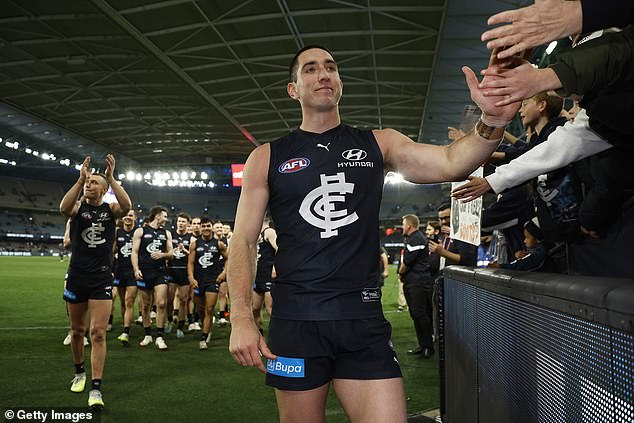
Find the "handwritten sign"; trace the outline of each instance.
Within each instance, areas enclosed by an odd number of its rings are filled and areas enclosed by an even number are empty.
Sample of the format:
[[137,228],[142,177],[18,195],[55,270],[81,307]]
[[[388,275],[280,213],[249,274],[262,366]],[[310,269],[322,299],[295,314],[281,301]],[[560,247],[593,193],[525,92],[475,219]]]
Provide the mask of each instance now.
[[[482,196],[470,202],[464,203],[454,198],[451,199],[451,238],[460,240],[476,246],[480,245],[481,224],[482,204]],[[481,167],[475,170],[470,176],[483,177],[483,168]],[[465,183],[469,181],[452,182],[452,190]]]

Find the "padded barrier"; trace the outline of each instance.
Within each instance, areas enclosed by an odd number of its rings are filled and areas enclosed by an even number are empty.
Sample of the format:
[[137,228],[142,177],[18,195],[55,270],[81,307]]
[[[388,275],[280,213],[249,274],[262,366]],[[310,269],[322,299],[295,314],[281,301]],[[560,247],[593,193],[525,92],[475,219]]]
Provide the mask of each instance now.
[[503,422],[515,423],[524,422],[634,422],[634,280],[588,277],[482,269],[452,266],[444,270],[439,307],[439,355],[441,376],[441,413],[444,423]]

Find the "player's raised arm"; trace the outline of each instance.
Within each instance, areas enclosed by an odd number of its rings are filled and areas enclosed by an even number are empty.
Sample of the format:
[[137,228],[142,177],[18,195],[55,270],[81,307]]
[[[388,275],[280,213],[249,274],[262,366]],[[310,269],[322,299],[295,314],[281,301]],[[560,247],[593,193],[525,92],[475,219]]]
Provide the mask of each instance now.
[[[472,100],[479,106],[483,113],[474,130],[447,146],[438,146],[414,142],[403,134],[391,129],[375,130],[374,134],[383,154],[386,165],[402,174],[405,179],[417,183],[432,183],[463,180],[486,161],[496,149],[503,137],[506,125],[511,121],[521,106],[521,101],[502,106],[495,105],[502,97],[486,97],[480,87],[473,71],[466,66],[462,68],[469,88]],[[489,69],[499,66],[496,56],[497,49],[491,55]],[[486,76],[485,78],[497,78],[494,76]]]

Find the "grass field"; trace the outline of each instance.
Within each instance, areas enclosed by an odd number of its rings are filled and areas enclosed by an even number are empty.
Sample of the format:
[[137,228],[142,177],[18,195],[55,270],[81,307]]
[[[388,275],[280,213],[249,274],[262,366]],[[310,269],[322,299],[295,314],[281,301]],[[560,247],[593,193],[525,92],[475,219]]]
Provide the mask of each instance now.
[[[227,422],[274,422],[278,420],[273,389],[264,385],[264,376],[255,369],[239,367],[228,353],[229,328],[214,328],[209,350],[198,351],[199,333],[190,334],[178,341],[173,333],[165,337],[170,349],[165,352],[137,347],[143,331],[139,325],[131,329],[131,348],[123,348],[115,338],[120,332],[120,315],[117,303],[114,330],[107,335],[107,357],[102,390],[106,404],[102,422],[144,422],[148,421],[189,422],[197,420]],[[88,393],[76,394],[68,391],[74,371],[70,347],[62,345],[68,323],[62,298],[63,279],[68,263],[53,257],[0,257],[0,406],[5,407],[85,407]],[[393,342],[403,371],[410,413],[437,407],[439,403],[437,361],[406,356],[406,351],[415,345],[414,328],[408,313],[396,313],[396,280],[393,267],[384,290],[384,310],[393,327]],[[347,421],[331,388],[327,412],[328,422],[343,422]],[[89,346],[86,352],[86,367],[90,381]]]

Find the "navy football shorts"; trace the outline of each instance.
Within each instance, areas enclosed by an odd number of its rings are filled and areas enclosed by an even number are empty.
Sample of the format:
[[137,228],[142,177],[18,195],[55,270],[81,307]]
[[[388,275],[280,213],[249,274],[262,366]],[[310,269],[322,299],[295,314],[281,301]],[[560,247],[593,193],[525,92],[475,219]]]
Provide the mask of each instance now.
[[281,390],[301,391],[315,389],[335,379],[347,379],[368,380],[398,378],[403,376],[391,340],[391,326],[384,317],[369,319],[318,321],[305,321],[287,320],[271,318],[269,329],[268,344],[272,352],[278,356],[278,360],[267,360],[266,384]]
[[65,301],[75,304],[87,302],[89,299],[98,300],[112,300],[112,275],[109,271],[95,274],[82,274],[69,269],[67,275],[63,297]]
[[189,285],[189,281],[187,272],[187,268],[170,268],[170,273],[168,277],[168,282],[177,284],[181,286]]
[[219,292],[220,285],[214,281],[213,282],[203,283],[199,282],[199,286],[198,288],[194,288],[194,295],[201,297],[204,297],[206,292],[217,293]]
[[257,280],[254,283],[253,289],[256,293],[263,294],[267,292],[271,292],[272,287],[273,283],[270,281],[264,282]]
[[161,285],[163,284],[167,284],[167,280],[164,273],[151,273],[147,274],[142,271],[143,275],[143,280],[137,280],[136,284],[139,289],[146,290],[153,290],[155,286]]
[[124,273],[115,274],[113,281],[113,285],[117,287],[135,287],[137,286],[135,277],[133,272],[126,272]]

